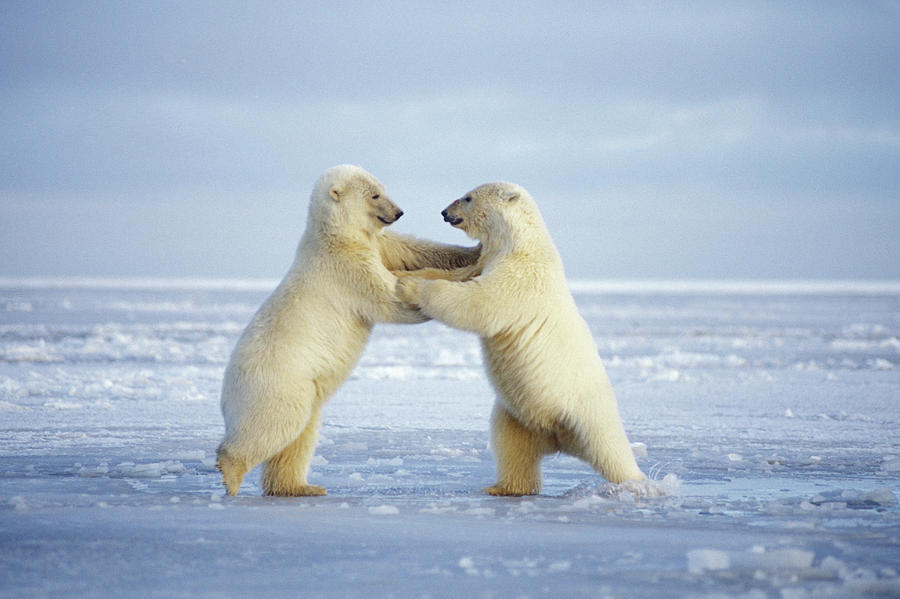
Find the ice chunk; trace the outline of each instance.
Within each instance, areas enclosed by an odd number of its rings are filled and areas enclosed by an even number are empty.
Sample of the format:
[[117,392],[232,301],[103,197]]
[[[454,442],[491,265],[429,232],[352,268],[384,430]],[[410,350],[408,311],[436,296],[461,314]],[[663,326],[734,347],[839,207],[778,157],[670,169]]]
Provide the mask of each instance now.
[[744,570],[776,571],[781,570],[803,570],[811,567],[814,559],[814,552],[807,550],[790,548],[767,551],[758,549],[745,552],[731,554],[731,560],[734,568]]
[[548,569],[549,572],[568,572],[571,568],[571,562],[566,560],[560,560],[549,564]]
[[128,475],[133,478],[158,478],[166,474],[179,474],[184,472],[184,465],[179,461],[166,461],[166,462],[142,464],[136,465]]
[[371,367],[360,369],[358,374],[362,374],[366,378],[374,380],[405,380],[415,378],[415,369],[409,366],[403,365],[395,365],[389,366],[383,365],[381,366]]
[[661,479],[654,480],[652,481],[655,487],[661,491],[663,495],[675,495],[679,492],[682,482],[676,474],[672,473],[668,473]]
[[451,457],[460,457],[464,455],[464,453],[462,449],[451,447],[447,447],[441,444],[435,448],[430,450],[430,454],[433,455]]
[[723,551],[712,549],[695,549],[687,553],[688,567],[688,571],[692,574],[701,574],[707,571],[728,570],[731,565],[731,560],[729,554]]
[[78,410],[84,408],[84,404],[77,402],[69,402],[61,400],[44,402],[43,407],[50,409],[57,410]]
[[399,514],[399,510],[396,506],[388,505],[382,505],[378,506],[369,507],[368,510],[369,514],[374,515],[395,515]]
[[18,397],[25,397],[28,393],[28,389],[25,385],[10,377],[0,375],[0,395],[1,395],[7,398]]
[[728,552],[712,549],[699,549],[688,552],[688,571],[693,574],[700,574],[707,571],[729,570],[742,571],[756,571],[767,572],[804,570],[811,567],[814,559],[814,553],[810,550],[791,548],[768,551],[761,547],[754,547],[750,550],[741,552]]
[[583,497],[577,500],[571,505],[572,509],[577,510],[585,510],[589,509],[594,506],[605,503],[603,499],[595,495],[591,495],[593,496]]
[[675,369],[665,369],[660,372],[656,373],[650,377],[650,380],[657,382],[678,382],[682,377],[681,373]]
[[648,453],[647,452],[647,447],[645,443],[639,442],[635,442],[630,444],[635,457],[647,457]]
[[122,462],[113,468],[112,475],[118,477],[145,479],[159,478],[167,474],[181,474],[185,472],[185,466],[179,461],[167,461],[163,462],[149,463],[135,465],[133,462]]
[[823,570],[834,573],[840,577],[846,577],[848,569],[845,563],[841,560],[832,556],[826,556],[821,562],[820,566]]
[[104,476],[109,473],[109,469],[108,464],[104,462],[94,468],[90,468],[79,466],[77,472],[77,476],[85,478],[95,478]]
[[[627,481],[619,484],[607,483],[599,487],[591,494],[606,499],[613,498],[632,502],[635,498],[643,498],[660,497],[677,494],[680,487],[681,482],[675,474],[669,473],[660,480],[648,479],[641,481]],[[579,502],[575,502],[576,507],[579,507]]]
[[398,457],[392,458],[377,458],[369,457],[366,464],[372,466],[379,466],[383,465],[392,466],[403,466],[403,459]]
[[881,466],[881,470],[885,472],[900,472],[900,458],[893,458],[887,459],[887,457]]
[[458,566],[463,570],[469,575],[478,575],[479,571],[475,567],[475,563],[473,559],[467,556],[463,556],[458,562]]
[[864,503],[869,503],[886,507],[897,505],[897,498],[891,490],[887,488],[879,488],[870,491],[863,494],[861,498]]
[[854,490],[838,490],[823,492],[811,498],[810,503],[819,506],[842,506],[854,508],[870,508],[876,506],[889,507],[897,504],[897,498],[889,488],[878,488],[865,492]]

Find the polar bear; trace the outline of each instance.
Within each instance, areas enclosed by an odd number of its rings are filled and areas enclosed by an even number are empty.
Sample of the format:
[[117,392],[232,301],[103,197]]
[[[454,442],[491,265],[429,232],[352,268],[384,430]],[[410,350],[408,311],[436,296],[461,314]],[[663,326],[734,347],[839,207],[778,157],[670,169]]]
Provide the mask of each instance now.
[[259,309],[236,344],[224,375],[221,404],[226,430],[216,461],[228,493],[235,496],[246,473],[260,462],[265,462],[262,484],[266,495],[298,496],[326,494],[324,487],[307,484],[307,471],[317,440],[322,406],[348,376],[362,352],[375,322],[418,323],[428,319],[418,311],[404,306],[395,296],[396,278],[388,270],[459,267],[476,262],[480,248],[461,248],[393,234],[383,229],[404,214],[386,194],[381,182],[358,166],[342,165],[327,169],[316,182],[310,198],[307,223],[293,263],[283,280]]
[[475,189],[443,210],[444,220],[482,243],[481,255],[477,263],[444,273],[431,269],[398,278],[397,295],[409,305],[419,307],[425,314],[448,325],[480,334],[486,368],[497,395],[492,415],[492,445],[496,456],[498,482],[485,490],[492,495],[522,495],[539,493],[541,485],[540,462],[543,455],[561,450],[586,461],[612,483],[646,479],[637,464],[619,416],[616,398],[587,324],[583,320],[568,289],[562,262],[534,200],[523,187],[509,183],[488,183]]

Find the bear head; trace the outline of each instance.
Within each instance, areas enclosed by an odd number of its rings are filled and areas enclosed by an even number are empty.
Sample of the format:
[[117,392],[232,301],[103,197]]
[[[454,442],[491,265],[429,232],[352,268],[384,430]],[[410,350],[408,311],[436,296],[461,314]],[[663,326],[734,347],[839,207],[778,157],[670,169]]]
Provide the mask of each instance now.
[[453,202],[441,213],[445,221],[465,232],[470,238],[481,241],[487,241],[488,236],[502,234],[510,231],[514,232],[536,222],[542,222],[534,202],[529,193],[519,185],[505,182],[495,182],[481,185]]
[[309,222],[332,228],[338,228],[344,231],[355,230],[373,233],[394,222],[403,215],[403,211],[388,197],[382,184],[371,174],[361,167],[350,165],[338,165],[325,171],[316,182],[310,201]]

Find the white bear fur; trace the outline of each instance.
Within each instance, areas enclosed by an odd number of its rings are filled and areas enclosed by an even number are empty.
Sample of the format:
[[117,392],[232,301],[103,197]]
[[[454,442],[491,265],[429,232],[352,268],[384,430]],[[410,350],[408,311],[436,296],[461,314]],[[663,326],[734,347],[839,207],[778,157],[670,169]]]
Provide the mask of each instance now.
[[446,220],[483,244],[481,256],[476,265],[442,273],[431,269],[398,279],[398,296],[412,306],[417,306],[427,315],[450,326],[480,334],[486,368],[497,395],[492,417],[492,445],[496,456],[498,481],[485,491],[497,495],[521,495],[538,493],[541,487],[540,460],[545,454],[562,451],[587,461],[608,480],[615,483],[646,478],[636,462],[618,413],[617,401],[588,326],[578,312],[567,285],[562,262],[533,199],[523,187],[508,183],[484,184],[453,203],[443,212]]
[[322,405],[347,378],[362,352],[375,322],[418,323],[428,319],[417,310],[406,307],[395,297],[396,277],[388,271],[430,267],[451,268],[473,263],[477,259],[479,248],[460,248],[393,234],[382,229],[402,215],[377,179],[358,166],[341,165],[327,170],[317,181],[311,194],[307,223],[293,263],[283,280],[254,316],[234,348],[224,376],[221,405],[227,431],[218,449],[218,465],[230,496],[237,493],[245,473],[261,462],[265,462],[262,484],[265,495],[325,495],[325,488],[307,483],[307,471],[317,440]]

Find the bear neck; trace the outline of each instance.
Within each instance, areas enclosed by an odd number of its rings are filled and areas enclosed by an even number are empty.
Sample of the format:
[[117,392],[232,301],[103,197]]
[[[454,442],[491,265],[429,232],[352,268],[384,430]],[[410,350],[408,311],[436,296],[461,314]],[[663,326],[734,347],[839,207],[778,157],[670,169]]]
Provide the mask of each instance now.
[[351,202],[338,205],[326,194],[323,198],[312,198],[309,204],[305,234],[323,239],[345,239],[370,240],[381,231],[381,226],[370,215],[359,212]]
[[378,237],[381,233],[381,229],[370,230],[356,226],[339,223],[322,222],[316,223],[311,220],[300,244],[301,247],[317,248],[326,247],[345,247],[349,245],[362,245],[374,247]]
[[512,253],[545,247],[552,242],[543,220],[534,214],[515,214],[515,222],[512,222],[508,215],[498,215],[488,226],[489,234],[480,239],[483,245],[482,254],[493,256],[500,256]]

